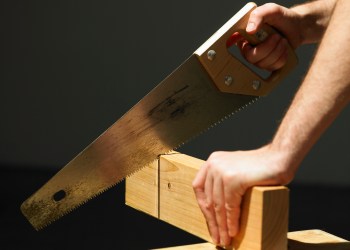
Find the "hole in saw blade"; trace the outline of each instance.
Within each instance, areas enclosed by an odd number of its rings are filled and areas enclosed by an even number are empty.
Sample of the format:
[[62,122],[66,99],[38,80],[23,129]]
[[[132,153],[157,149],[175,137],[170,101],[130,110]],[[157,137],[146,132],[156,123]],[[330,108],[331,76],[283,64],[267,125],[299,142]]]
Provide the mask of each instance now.
[[59,190],[61,191],[56,192],[53,196],[54,201],[58,202],[65,198],[66,196],[66,192],[63,190]]
[[237,47],[236,42],[242,38],[243,37],[239,32],[236,32],[227,40],[226,45],[228,50],[231,55],[237,59],[243,64],[256,74],[261,77],[261,78],[266,80],[271,74],[271,72],[266,70],[264,70],[248,62],[243,56],[239,48]]

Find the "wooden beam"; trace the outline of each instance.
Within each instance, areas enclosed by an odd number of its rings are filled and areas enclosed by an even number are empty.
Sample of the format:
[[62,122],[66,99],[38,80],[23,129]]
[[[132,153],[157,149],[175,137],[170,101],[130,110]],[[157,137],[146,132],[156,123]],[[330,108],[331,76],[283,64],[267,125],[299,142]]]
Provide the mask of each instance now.
[[[288,250],[350,250],[350,242],[321,230],[306,230],[302,231],[292,232],[288,233]],[[218,250],[213,244],[209,243],[200,243],[196,244],[181,246],[171,247],[159,249],[152,249],[155,250],[201,250]]]
[[[158,160],[126,179],[126,204],[134,208],[184,230],[208,242],[192,245],[163,248],[162,250],[188,250],[192,249],[205,250],[213,250],[217,249],[211,242],[204,218],[197,204],[192,187],[192,182],[198,170],[205,161],[189,156],[175,152],[171,154],[160,156]],[[273,187],[255,187],[247,192],[244,198],[242,206],[241,227],[240,234],[234,239],[233,250],[286,250],[288,245],[288,250],[350,250],[350,242],[346,240],[320,230],[310,230],[287,233],[288,221],[289,193],[288,188],[281,186]]]
[[[192,187],[192,181],[204,161],[187,155],[175,152],[172,154],[159,156],[158,166],[155,165],[148,166],[126,180],[126,204],[134,208],[156,217],[170,224],[199,237],[206,241],[212,242],[208,232],[205,220],[198,206]],[[289,196],[289,191],[286,187],[280,186],[275,187],[255,187],[247,192],[244,198],[242,210],[240,234],[234,239],[233,246],[238,250],[287,250],[287,239]],[[155,167],[159,167],[158,172]]]
[[125,183],[126,187],[125,204],[145,213],[154,217],[158,218],[158,188],[158,166],[159,162],[158,160],[143,168],[142,170],[137,172],[130,177],[126,178]]
[[305,230],[307,231],[288,232],[288,249],[291,250],[350,250],[350,242],[346,240],[328,233],[321,230]]

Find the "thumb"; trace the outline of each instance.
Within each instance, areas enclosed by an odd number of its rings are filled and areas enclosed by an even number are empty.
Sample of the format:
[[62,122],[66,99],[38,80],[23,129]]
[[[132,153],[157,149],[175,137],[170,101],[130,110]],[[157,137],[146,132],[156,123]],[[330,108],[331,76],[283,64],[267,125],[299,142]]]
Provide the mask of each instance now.
[[285,14],[288,9],[279,5],[272,3],[268,3],[258,7],[254,10],[251,12],[246,29],[246,33],[252,34],[256,33],[261,27],[264,23],[266,23],[274,27],[280,31],[280,32],[285,33],[282,31],[285,31],[287,27],[286,28],[285,22],[281,21],[283,18]]

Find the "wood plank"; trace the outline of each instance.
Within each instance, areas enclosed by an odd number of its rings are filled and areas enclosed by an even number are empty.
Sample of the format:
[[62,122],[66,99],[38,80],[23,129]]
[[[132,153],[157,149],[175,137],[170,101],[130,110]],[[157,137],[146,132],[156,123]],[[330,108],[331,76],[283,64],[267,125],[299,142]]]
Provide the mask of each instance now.
[[154,250],[219,250],[211,243],[207,243],[207,242],[205,243],[201,243],[189,245],[180,246],[170,247],[158,249],[151,249]]
[[[166,155],[160,157],[160,219],[199,237],[211,243],[211,239],[208,232],[205,220],[198,206],[192,187],[192,182],[199,168],[204,162],[188,155],[180,154]],[[288,213],[289,201],[287,187],[256,187],[248,191],[243,201],[241,227],[240,234],[234,240],[233,244],[236,249],[258,249],[281,250],[286,249],[287,243]]]
[[160,219],[196,236],[210,242],[211,238],[208,232],[205,219],[198,206],[192,186],[192,182],[201,165],[205,162],[205,161],[179,153],[178,154],[164,155],[160,157],[160,176],[159,180],[160,188],[160,198],[159,202],[160,212]]
[[292,232],[288,232],[288,249],[293,250],[346,250],[350,250],[350,242],[346,240],[328,233],[321,230],[311,230]]
[[125,179],[126,190],[125,191],[125,204],[133,208],[148,214],[154,217],[158,218],[158,166],[159,162],[158,160],[145,167],[140,171]]
[[[218,249],[211,243],[204,218],[197,204],[192,187],[192,181],[198,170],[205,161],[176,152],[171,153],[173,154],[160,156],[159,160],[126,179],[126,204],[136,209],[158,218],[197,236],[208,242],[191,245],[165,248],[161,250],[177,250],[188,249],[211,250]],[[350,243],[346,240],[320,230],[312,230],[291,232],[287,234],[289,193],[286,187],[276,186],[278,187],[255,187],[247,192],[243,201],[241,221],[242,228],[240,233],[234,240],[233,249],[240,250],[261,250],[268,249],[285,250],[288,246],[288,250],[350,250]],[[288,244],[286,240],[288,236]]]
[[274,187],[255,187],[247,192],[244,198],[243,203],[241,219],[241,228],[239,234],[233,239],[233,245],[235,249],[250,250],[268,250],[278,250],[287,249],[287,234],[288,226],[289,204],[289,191],[286,187],[280,186],[276,186]]
[[[321,230],[307,230],[303,231],[289,232],[288,234],[288,250],[350,250],[350,242]],[[216,246],[210,243],[199,243],[201,244],[196,244],[181,246],[171,247],[159,249],[153,249],[156,250],[188,250],[194,249],[203,250],[217,250]]]
[[[150,174],[149,169],[145,168],[139,172],[147,171],[147,174],[139,173],[128,178],[126,190],[126,204],[151,215],[155,216],[154,208],[158,207],[158,218],[168,223],[205,240],[211,243],[205,220],[198,206],[192,187],[192,181],[204,161],[184,154],[176,153],[173,154],[160,156],[159,163],[159,193],[155,196],[154,191],[150,192],[140,190],[140,183],[148,183],[144,187],[151,186],[156,178],[156,170]],[[243,202],[242,225],[241,233],[235,238],[234,243],[235,249],[247,250],[251,249],[270,250],[285,250],[287,246],[287,237],[289,197],[289,192],[286,187],[279,186],[275,187],[255,187],[247,192]],[[153,202],[155,197],[159,197],[158,202]],[[132,194],[134,199],[127,197]],[[130,178],[138,178],[135,180],[130,180]],[[157,207],[154,203],[158,203]],[[150,196],[148,200],[147,195]]]

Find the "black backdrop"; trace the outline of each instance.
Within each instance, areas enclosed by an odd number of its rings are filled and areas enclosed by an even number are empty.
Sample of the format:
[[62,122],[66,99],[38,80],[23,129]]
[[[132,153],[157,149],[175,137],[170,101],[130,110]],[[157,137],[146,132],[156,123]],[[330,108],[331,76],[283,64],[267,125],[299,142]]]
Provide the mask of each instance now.
[[[113,123],[173,70],[247,2],[243,1],[130,1],[31,1],[16,0],[3,2],[1,10],[2,23],[3,61],[0,100],[1,121],[0,126],[0,168],[3,174],[2,191],[6,206],[2,207],[3,215],[0,221],[7,221],[0,228],[6,232],[4,225],[11,228],[4,235],[8,249],[21,249],[21,247],[11,248],[11,241],[16,247],[17,239],[35,239],[30,246],[34,246],[47,238],[52,245],[42,249],[53,249],[55,240],[61,249],[64,240],[75,234],[74,227],[77,223],[80,231],[77,242],[87,247],[107,239],[97,237],[100,241],[93,241],[93,232],[108,233],[108,239],[114,236],[117,243],[121,238],[115,230],[124,230],[118,221],[109,223],[104,231],[94,221],[89,224],[81,211],[82,221],[69,222],[69,230],[64,226],[55,232],[54,226],[48,235],[34,236],[18,213],[19,204]],[[213,150],[226,150],[249,149],[262,145],[270,140],[282,116],[307,69],[315,47],[307,45],[297,50],[300,62],[291,75],[267,97],[261,99],[255,104],[177,150],[205,160]],[[329,129],[302,164],[295,182],[310,185],[323,185],[344,186],[350,183],[349,157],[347,153],[349,146],[349,109],[346,109],[336,122]],[[123,205],[123,185],[113,189],[117,194],[116,203]],[[132,229],[124,238],[131,242],[137,240],[141,232],[136,230],[134,240]],[[90,205],[91,209],[85,211],[100,214],[103,209],[99,206]],[[275,1],[287,7],[302,1]],[[113,206],[107,194],[97,199],[105,199],[108,206]],[[131,217],[122,216],[134,226]],[[11,216],[15,213],[18,220],[15,224]],[[154,237],[158,238],[161,231],[154,231]],[[264,0],[255,2],[263,5]],[[113,230],[107,229],[114,224]]]
[[[235,13],[247,2],[243,1],[222,1],[218,2],[206,1],[179,1],[173,2],[157,1],[21,1],[4,1],[2,29],[3,53],[2,81],[0,95],[1,132],[0,149],[0,162],[12,165],[20,164],[29,167],[58,169],[62,167],[135,104],[157,84],[175,69]],[[302,79],[312,57],[314,46],[305,46],[297,50],[300,62],[297,68],[268,96],[178,150],[203,159],[216,150],[230,150],[254,148],[263,144],[270,140],[295,91]],[[350,182],[349,155],[346,150],[350,147],[348,124],[349,110],[347,109],[326,133],[302,165],[296,180],[309,182],[339,184],[346,184]],[[289,6],[300,1],[276,1]],[[336,158],[336,167],[339,171],[329,172],[329,167],[333,165]],[[265,2],[257,0],[258,5]]]

